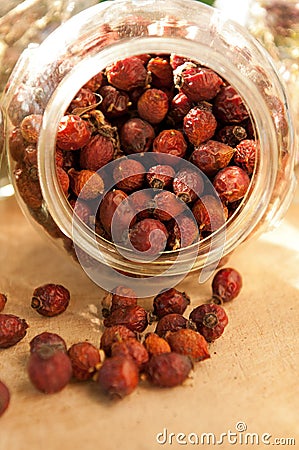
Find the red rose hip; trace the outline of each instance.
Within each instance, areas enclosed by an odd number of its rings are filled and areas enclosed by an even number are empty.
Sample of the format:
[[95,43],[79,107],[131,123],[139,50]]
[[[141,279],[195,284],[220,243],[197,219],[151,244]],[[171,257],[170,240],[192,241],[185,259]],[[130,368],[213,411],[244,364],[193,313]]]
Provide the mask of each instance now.
[[212,281],[213,298],[222,302],[227,302],[232,300],[238,296],[242,287],[242,278],[239,272],[232,268],[223,268],[218,271],[215,275]]
[[164,224],[158,220],[149,218],[140,221],[135,224],[131,229],[129,235],[130,241],[134,248],[140,252],[145,252],[149,255],[156,255],[164,250],[167,242],[168,234],[167,230]]
[[37,311],[40,314],[44,316],[51,317],[58,315],[64,312],[67,308],[69,304],[70,298],[70,293],[64,286],[51,283],[39,287],[34,290],[31,303],[31,307]]
[[193,367],[191,360],[188,356],[173,352],[168,353],[154,354],[151,358],[147,366],[146,370],[147,378],[151,384],[160,387],[174,387],[179,385],[183,383],[187,378],[189,374]]
[[10,347],[14,345],[24,338],[26,334],[28,326],[27,322],[19,317],[15,315],[9,314],[5,314],[1,313],[0,316],[0,348],[6,348]]
[[76,115],[69,114],[64,116],[60,121],[58,128],[56,140],[58,147],[63,150],[76,150],[86,145],[89,141],[91,137],[91,131],[89,125],[80,116]]
[[68,355],[71,361],[72,369],[72,373],[74,378],[79,381],[85,381],[92,378],[94,373],[96,372],[97,367],[100,363],[100,355],[99,351],[95,346],[88,342],[80,342],[74,344],[70,347],[68,351]]
[[97,380],[98,384],[103,392],[112,398],[122,398],[127,395],[131,394],[138,384],[139,378],[139,372],[137,366],[134,362],[131,357],[115,356],[105,360],[99,370]]
[[217,173],[214,179],[213,184],[221,200],[228,203],[232,203],[242,199],[245,195],[249,187],[250,179],[248,175],[244,170],[237,166],[228,166],[221,170]]
[[221,336],[224,330],[228,323],[228,318],[224,310],[220,305],[212,304],[203,304],[195,308],[190,314],[190,320],[194,322],[196,326],[198,331],[208,342],[212,342]]

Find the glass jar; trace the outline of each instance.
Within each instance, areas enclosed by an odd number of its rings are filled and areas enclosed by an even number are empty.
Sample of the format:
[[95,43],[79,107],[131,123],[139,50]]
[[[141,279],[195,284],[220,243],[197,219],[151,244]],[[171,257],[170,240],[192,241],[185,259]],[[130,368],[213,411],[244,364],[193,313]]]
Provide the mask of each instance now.
[[[18,200],[26,215],[61,247],[79,260],[83,268],[96,283],[108,290],[120,284],[133,285],[139,296],[144,297],[177,283],[189,272],[198,271],[200,281],[205,281],[221,260],[237,248],[241,243],[274,225],[283,217],[290,203],[295,188],[294,165],[294,141],[292,121],[284,87],[268,54],[246,30],[237,24],[223,18],[219,11],[193,0],[116,0],[105,2],[83,11],[58,28],[39,46],[28,48],[23,54],[11,76],[2,106],[6,122],[6,144],[11,176]],[[119,247],[92,231],[75,215],[58,182],[55,163],[56,131],[59,123],[71,101],[80,88],[99,72],[117,60],[140,54],[172,54],[182,55],[212,69],[228,82],[239,92],[248,108],[255,128],[254,133],[259,143],[258,159],[248,192],[234,213],[223,227],[195,244],[179,251],[165,251],[152,261],[143,262],[120,251]],[[43,120],[38,141],[38,170],[31,179],[30,185],[25,185],[28,194],[26,203],[19,187],[25,188],[23,182],[16,183],[19,161],[14,149],[10,145],[10,135],[27,114],[43,114]]]

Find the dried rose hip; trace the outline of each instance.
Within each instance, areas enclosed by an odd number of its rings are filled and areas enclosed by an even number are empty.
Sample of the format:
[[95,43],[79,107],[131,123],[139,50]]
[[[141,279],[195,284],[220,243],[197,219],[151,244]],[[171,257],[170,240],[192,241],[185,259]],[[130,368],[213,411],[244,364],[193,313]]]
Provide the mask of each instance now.
[[96,134],[98,135],[93,136],[86,146],[81,150],[80,155],[80,165],[82,169],[86,169],[96,171],[105,165],[112,161],[114,154],[114,147],[113,142],[109,138],[104,136],[100,134]]
[[223,84],[223,80],[212,70],[207,68],[201,67],[192,67],[181,70],[179,74],[177,72],[176,77],[178,82],[178,86],[183,93],[193,102],[199,102],[203,100],[210,100],[216,96],[220,89]]
[[183,158],[185,156],[187,148],[187,144],[185,139],[183,133],[178,130],[174,129],[168,129],[161,131],[158,135],[154,140],[153,145],[153,152],[160,153],[164,153]]
[[191,156],[190,161],[207,175],[209,176],[213,176],[221,169],[227,166],[231,160],[234,154],[235,150],[231,147],[221,142],[213,140],[209,140],[206,142],[201,144],[195,148]]
[[156,326],[155,333],[157,333],[160,337],[164,337],[168,331],[176,331],[182,328],[187,328],[188,321],[185,317],[180,314],[176,313],[171,313],[162,317],[158,322]]
[[105,117],[110,118],[115,118],[124,115],[128,110],[130,103],[129,95],[125,92],[122,92],[112,86],[106,85],[99,90],[99,94],[102,96],[102,100],[98,108],[104,113]]
[[168,111],[168,98],[166,93],[161,90],[153,88],[149,88],[139,98],[137,104],[138,113],[141,118],[147,121],[152,124],[157,124],[161,122],[165,117]]
[[71,169],[68,173],[70,179],[70,183],[72,191],[83,200],[91,200],[96,198],[104,192],[104,182],[101,176],[97,172],[90,170],[86,170],[76,171],[75,169]]
[[167,223],[167,229],[169,234],[167,244],[168,249],[172,250],[176,250],[187,247],[198,241],[199,237],[199,230],[196,222],[193,218],[188,215],[180,214],[174,219],[173,219]]
[[76,115],[69,114],[64,116],[60,121],[58,128],[56,140],[57,145],[60,149],[67,150],[76,150],[80,148],[85,146],[89,141],[91,137],[91,130],[87,122],[83,120],[80,116]]
[[250,179],[248,175],[244,170],[237,166],[228,166],[217,173],[214,179],[213,184],[221,200],[228,203],[236,202],[244,197],[249,187]]
[[103,74],[104,73],[100,72],[97,74],[88,81],[83,87],[87,89],[89,89],[93,92],[95,92],[101,87],[103,80]]
[[70,110],[72,114],[76,114],[77,110],[77,109],[86,108],[97,103],[97,98],[95,94],[89,89],[85,87],[82,87],[77,93],[73,99],[69,107],[69,111]]
[[9,136],[9,148],[11,157],[16,161],[21,161],[26,147],[26,143],[23,137],[20,127],[15,127],[11,132]]
[[247,138],[247,133],[246,129],[242,126],[238,125],[227,125],[217,131],[216,136],[217,140],[226,144],[232,147],[235,147],[241,141]]
[[147,366],[146,370],[147,378],[149,382],[159,387],[172,387],[177,386],[183,383],[187,378],[190,372],[193,367],[191,360],[188,356],[173,352],[168,353],[162,353],[153,355],[150,360]]
[[147,83],[148,76],[147,71],[144,66],[142,62],[139,58],[134,57],[130,57],[122,60],[117,61],[106,68],[106,74],[108,81],[112,85],[117,88],[125,91],[129,91],[135,88],[140,87],[145,87]]
[[166,340],[155,333],[148,333],[145,338],[144,343],[143,343],[150,357],[155,354],[166,353],[170,352],[171,350],[170,346]]
[[189,111],[192,108],[193,104],[190,100],[183,92],[179,92],[178,94],[174,96],[171,102],[169,112],[169,116],[173,119],[175,123],[178,123],[182,121],[184,117]]
[[153,201],[153,196],[151,191],[147,189],[144,189],[137,191],[130,195],[128,199],[128,203],[129,205],[133,210],[136,214],[136,220],[140,220],[151,217],[152,216],[153,204],[152,199]]
[[88,342],[80,342],[74,344],[70,347],[68,351],[68,355],[71,361],[72,369],[72,373],[74,378],[80,381],[84,381],[92,378],[94,373],[96,372],[97,368],[100,363],[100,354],[98,349],[92,344]]
[[55,333],[48,332],[44,332],[37,335],[31,340],[29,344],[30,346],[30,353],[39,352],[42,348],[46,347],[50,347],[57,351],[62,351],[67,352],[67,347],[65,342],[63,338],[57,334]]
[[203,336],[199,333],[191,329],[181,329],[177,331],[167,334],[167,340],[170,346],[172,351],[178,353],[183,354],[189,356],[192,360],[197,361],[201,361],[210,358],[207,342]]
[[2,312],[5,307],[7,300],[7,296],[5,294],[1,293],[0,294],[0,312]]
[[245,139],[239,143],[236,147],[234,157],[234,163],[240,167],[244,170],[250,175],[253,173],[255,165],[256,159],[256,154],[257,150],[256,141],[249,139]]
[[35,289],[32,296],[31,307],[37,311],[40,314],[44,316],[51,317],[58,315],[64,312],[67,308],[69,304],[70,298],[70,293],[64,286],[51,283],[49,283]]
[[217,95],[214,100],[213,111],[217,118],[225,123],[233,122],[237,122],[239,123],[245,120],[249,117],[249,114],[244,103],[241,97],[231,85],[227,85],[222,87],[220,91]]
[[182,213],[186,207],[184,202],[170,191],[160,191],[154,198],[154,216],[158,219],[162,221],[168,221],[175,217],[176,217]]
[[177,197],[184,201],[186,203],[190,203],[197,199],[202,193],[204,189],[204,180],[199,171],[195,169],[194,170],[190,168],[186,168],[178,171],[173,181],[173,190]]
[[66,197],[68,197],[69,191],[70,180],[68,175],[64,170],[63,168],[59,167],[57,167],[56,170],[57,173],[57,177],[63,192]]
[[72,365],[69,357],[65,351],[59,351],[49,346],[47,347],[43,347],[38,351],[30,354],[28,365],[28,372],[29,378],[35,388],[44,393],[51,394],[61,391],[68,383],[72,375]]
[[197,307],[191,312],[189,317],[195,324],[199,333],[209,342],[213,341],[220,337],[228,323],[228,318],[224,310],[221,306],[214,304],[204,304]]
[[170,56],[170,64],[173,69],[174,70],[178,68],[180,66],[187,62],[190,63],[190,60],[187,58],[180,55],[178,55],[174,53],[173,52]]
[[129,192],[141,189],[143,185],[145,176],[145,168],[140,162],[133,159],[121,158],[117,162],[113,170],[113,177],[117,187],[122,190]]
[[111,348],[114,342],[116,342],[130,338],[136,338],[136,333],[125,326],[123,325],[114,325],[110,327],[105,329],[101,337],[100,344],[100,348],[104,351],[107,356],[111,356]]
[[135,224],[131,229],[129,234],[129,238],[134,248],[140,252],[147,252],[148,255],[156,255],[164,250],[167,242],[168,234],[167,230],[164,224],[158,220],[149,218],[140,221]]
[[14,172],[14,175],[19,195],[20,195],[22,199],[28,207],[34,210],[38,209],[42,206],[43,200],[42,194],[40,186],[39,181],[35,180],[30,177],[30,172],[26,166],[23,164],[19,167],[17,166]]
[[119,308],[124,308],[129,306],[133,306],[137,305],[137,296],[134,290],[128,287],[124,286],[119,286],[114,289],[112,293],[108,293],[104,298],[102,302],[103,309],[102,312],[106,318],[110,313]]
[[184,123],[184,131],[190,143],[197,146],[206,141],[212,138],[215,132],[217,126],[217,122],[215,117],[209,109],[205,109],[197,106],[191,109],[184,118],[183,125]]
[[7,348],[14,345],[24,338],[26,334],[28,326],[25,320],[17,316],[10,314],[0,314],[0,348]]
[[232,268],[223,268],[218,271],[215,275],[212,281],[213,298],[222,302],[227,302],[232,300],[238,296],[240,291],[242,287],[242,278],[239,272]]
[[105,360],[99,370],[97,381],[101,389],[112,398],[122,398],[127,395],[128,395],[137,387],[139,379],[139,372],[137,366],[130,357],[119,356],[115,356]]
[[227,207],[220,202],[217,198],[211,195],[206,195],[199,199],[195,202],[192,208],[192,212],[200,229],[200,230],[209,232],[218,230],[224,224],[228,216],[228,211]]
[[149,356],[147,350],[141,342],[134,338],[130,338],[122,341],[116,342],[112,345],[111,352],[112,356],[118,356],[131,357],[139,369],[142,369],[149,359]]
[[120,138],[121,148],[128,154],[145,152],[149,150],[155,137],[155,132],[152,126],[147,122],[137,117],[130,119],[124,123],[120,130]]
[[151,74],[151,86],[158,88],[170,88],[173,84],[173,73],[172,68],[168,60],[162,57],[157,56],[152,58],[151,58],[147,65],[147,69]]
[[27,116],[22,120],[20,127],[23,138],[29,143],[33,144],[37,143],[41,126],[43,117],[44,116],[36,114],[32,114]]
[[[127,194],[118,189],[109,192],[105,195],[99,206],[99,217],[102,225],[105,231],[111,236],[111,232],[112,220],[113,220],[114,227],[113,229],[114,233],[113,235],[114,239],[122,240],[123,232],[128,229],[134,215],[134,211],[130,205],[127,201]],[[123,203],[122,207],[119,206]]]
[[165,164],[166,165],[159,165],[151,166],[146,175],[146,180],[150,187],[154,189],[163,189],[169,187],[172,183],[175,173],[174,169],[170,166]]
[[10,401],[10,393],[8,387],[0,379],[0,417],[2,416],[7,409],[9,405]]
[[174,313],[179,314],[183,314],[190,303],[190,299],[185,292],[181,292],[174,288],[172,288],[160,293],[154,298],[153,303],[153,312],[155,316],[159,319],[164,316],[168,314]]
[[144,331],[148,324],[148,315],[146,310],[142,307],[138,305],[133,306],[129,306],[124,308],[118,308],[112,312],[108,317],[104,319],[104,327],[110,327],[116,325],[123,325],[132,331],[140,333]]

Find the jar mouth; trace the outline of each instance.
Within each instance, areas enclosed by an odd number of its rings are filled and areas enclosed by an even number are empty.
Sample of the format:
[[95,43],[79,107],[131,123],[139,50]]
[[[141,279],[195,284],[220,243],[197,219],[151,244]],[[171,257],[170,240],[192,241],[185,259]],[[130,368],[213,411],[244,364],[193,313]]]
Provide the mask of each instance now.
[[100,52],[81,61],[69,72],[56,88],[45,110],[38,144],[39,150],[38,154],[41,188],[50,213],[61,230],[70,238],[75,238],[77,246],[95,260],[134,275],[145,273],[150,276],[165,273],[169,275],[167,269],[171,267],[177,255],[177,251],[166,251],[157,259],[151,263],[129,262],[124,258],[119,257],[116,245],[100,237],[96,241],[94,234],[74,215],[71,207],[61,190],[57,177],[53,177],[55,170],[55,135],[52,130],[57,128],[60,120],[75,94],[92,77],[116,60],[139,54],[150,53],[176,53],[195,60],[212,69],[229,82],[241,94],[256,127],[256,136],[260,143],[260,153],[253,177],[248,191],[237,211],[224,227],[200,242],[200,250],[194,259],[194,251],[196,244],[180,251],[182,258],[173,273],[178,274],[211,267],[215,269],[221,257],[230,253],[243,241],[247,239],[265,218],[275,183],[279,152],[277,143],[273,138],[276,132],[264,98],[253,80],[240,70],[240,74],[230,68],[228,57],[202,43],[187,39],[161,36],[145,37],[141,36],[135,39],[126,39],[103,48]]

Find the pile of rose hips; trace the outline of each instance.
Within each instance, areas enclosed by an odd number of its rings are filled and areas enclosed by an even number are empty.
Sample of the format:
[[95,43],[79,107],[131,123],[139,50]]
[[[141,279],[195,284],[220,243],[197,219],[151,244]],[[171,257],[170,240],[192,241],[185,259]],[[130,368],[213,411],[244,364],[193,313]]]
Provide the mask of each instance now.
[[[239,93],[213,70],[176,54],[165,55],[143,54],[116,61],[85,84],[74,97],[59,124],[56,142],[56,157],[57,175],[63,190],[73,208],[77,200],[76,211],[83,221],[95,223],[96,232],[107,239],[125,245],[128,241],[138,250],[157,254],[164,250],[176,250],[182,247],[187,247],[210,234],[223,224],[236,210],[248,190],[255,165],[257,147],[250,115]],[[38,178],[36,148],[42,119],[42,115],[30,114],[23,118],[10,135],[10,153],[17,162],[15,177],[18,191],[36,219],[53,235],[53,223],[41,213],[43,201]],[[169,155],[191,162],[188,168],[175,167],[162,157]],[[117,212],[117,232],[111,237],[111,225],[113,216],[118,206],[125,201],[129,202],[122,212]],[[104,194],[96,215],[91,219],[91,203]],[[206,191],[205,176],[209,179],[215,190],[215,196]],[[148,238],[153,230],[159,230],[159,238],[154,242]],[[154,156],[149,167],[143,155],[149,152]],[[105,176],[105,167],[114,160],[113,171]],[[107,191],[106,180],[112,177],[115,186]],[[189,207],[193,215],[185,214],[185,204]],[[221,208],[216,200],[217,193],[221,201]],[[148,188],[155,192],[149,193]]]
[[[231,268],[223,268],[216,273],[212,282],[212,298],[209,303],[205,303],[194,308],[191,312],[188,319],[183,315],[190,304],[190,299],[185,293],[173,288],[160,292],[153,300],[152,311],[148,312],[138,304],[136,294],[131,288],[119,286],[102,300],[102,312],[104,329],[98,346],[86,341],[75,343],[68,348],[63,338],[57,334],[46,331],[35,336],[30,342],[30,352],[27,368],[29,378],[35,388],[44,393],[49,394],[62,390],[70,381],[72,377],[79,381],[94,380],[103,392],[113,398],[121,398],[131,393],[142,379],[156,386],[163,387],[172,387],[182,384],[188,377],[196,362],[205,360],[210,357],[208,345],[221,336],[228,322],[227,316],[222,304],[237,298],[242,286],[242,278],[236,270]],[[66,288],[60,285],[50,283],[34,289],[30,306],[45,317],[53,317],[64,312],[69,305],[70,293]],[[5,294],[0,294],[0,348],[7,348],[16,344],[25,337],[28,326],[26,321],[15,315],[2,313],[7,300]],[[5,384],[0,381],[0,417],[9,406],[10,394]],[[153,331],[147,331],[148,324],[156,324]]]

